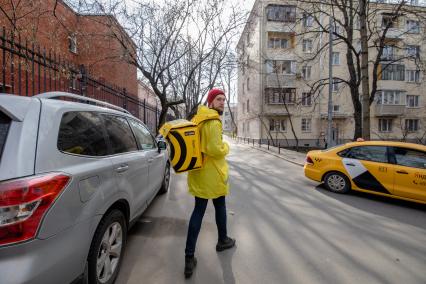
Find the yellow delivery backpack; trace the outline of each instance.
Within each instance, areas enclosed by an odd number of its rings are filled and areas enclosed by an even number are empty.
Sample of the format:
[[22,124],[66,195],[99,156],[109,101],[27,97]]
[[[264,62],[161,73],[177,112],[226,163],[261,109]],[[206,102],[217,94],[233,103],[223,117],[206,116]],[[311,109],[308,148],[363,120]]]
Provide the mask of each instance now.
[[200,145],[200,125],[207,120],[215,119],[219,119],[218,114],[213,116],[206,116],[201,120],[195,121],[197,120],[190,121],[182,119],[171,121],[166,123],[160,128],[159,132],[167,141],[169,148],[169,159],[173,168],[176,173],[180,173],[192,170],[200,169],[203,165],[203,158]]

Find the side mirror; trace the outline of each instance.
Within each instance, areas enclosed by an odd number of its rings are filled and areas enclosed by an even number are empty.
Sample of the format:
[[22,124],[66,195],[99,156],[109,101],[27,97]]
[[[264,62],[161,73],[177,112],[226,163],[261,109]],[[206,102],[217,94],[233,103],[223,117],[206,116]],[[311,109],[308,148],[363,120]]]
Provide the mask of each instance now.
[[160,150],[164,150],[167,149],[167,145],[165,141],[158,141],[158,147]]

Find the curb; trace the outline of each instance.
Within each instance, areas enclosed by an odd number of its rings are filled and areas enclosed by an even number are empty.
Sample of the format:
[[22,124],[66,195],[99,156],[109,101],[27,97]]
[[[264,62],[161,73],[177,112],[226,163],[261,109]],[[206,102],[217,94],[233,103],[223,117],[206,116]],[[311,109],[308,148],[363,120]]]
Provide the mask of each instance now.
[[[304,165],[304,163],[300,163],[289,159],[282,156],[278,154],[270,152],[261,148],[260,148],[253,146],[248,145],[248,147],[258,150],[263,152],[274,156],[282,159],[293,164],[303,167]],[[239,145],[243,145],[245,144],[241,144]]]

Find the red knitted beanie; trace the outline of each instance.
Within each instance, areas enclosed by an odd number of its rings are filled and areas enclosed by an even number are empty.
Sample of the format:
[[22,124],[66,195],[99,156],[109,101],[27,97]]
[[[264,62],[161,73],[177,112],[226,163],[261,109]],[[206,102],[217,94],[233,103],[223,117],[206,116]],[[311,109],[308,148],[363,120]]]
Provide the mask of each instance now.
[[210,105],[217,95],[221,95],[219,94],[225,95],[224,91],[221,91],[223,90],[216,88],[212,88],[214,89],[211,89],[208,93],[207,101],[209,105]]

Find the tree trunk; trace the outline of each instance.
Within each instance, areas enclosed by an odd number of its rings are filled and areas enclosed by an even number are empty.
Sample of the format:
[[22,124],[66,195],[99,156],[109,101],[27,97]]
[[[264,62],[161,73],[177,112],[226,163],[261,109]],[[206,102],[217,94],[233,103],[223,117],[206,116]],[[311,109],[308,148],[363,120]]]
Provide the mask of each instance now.
[[368,60],[368,35],[366,14],[367,8],[367,0],[359,0],[360,8],[360,24],[361,46],[361,77],[362,97],[361,101],[362,107],[362,137],[366,140],[370,140],[370,100],[369,83]]

